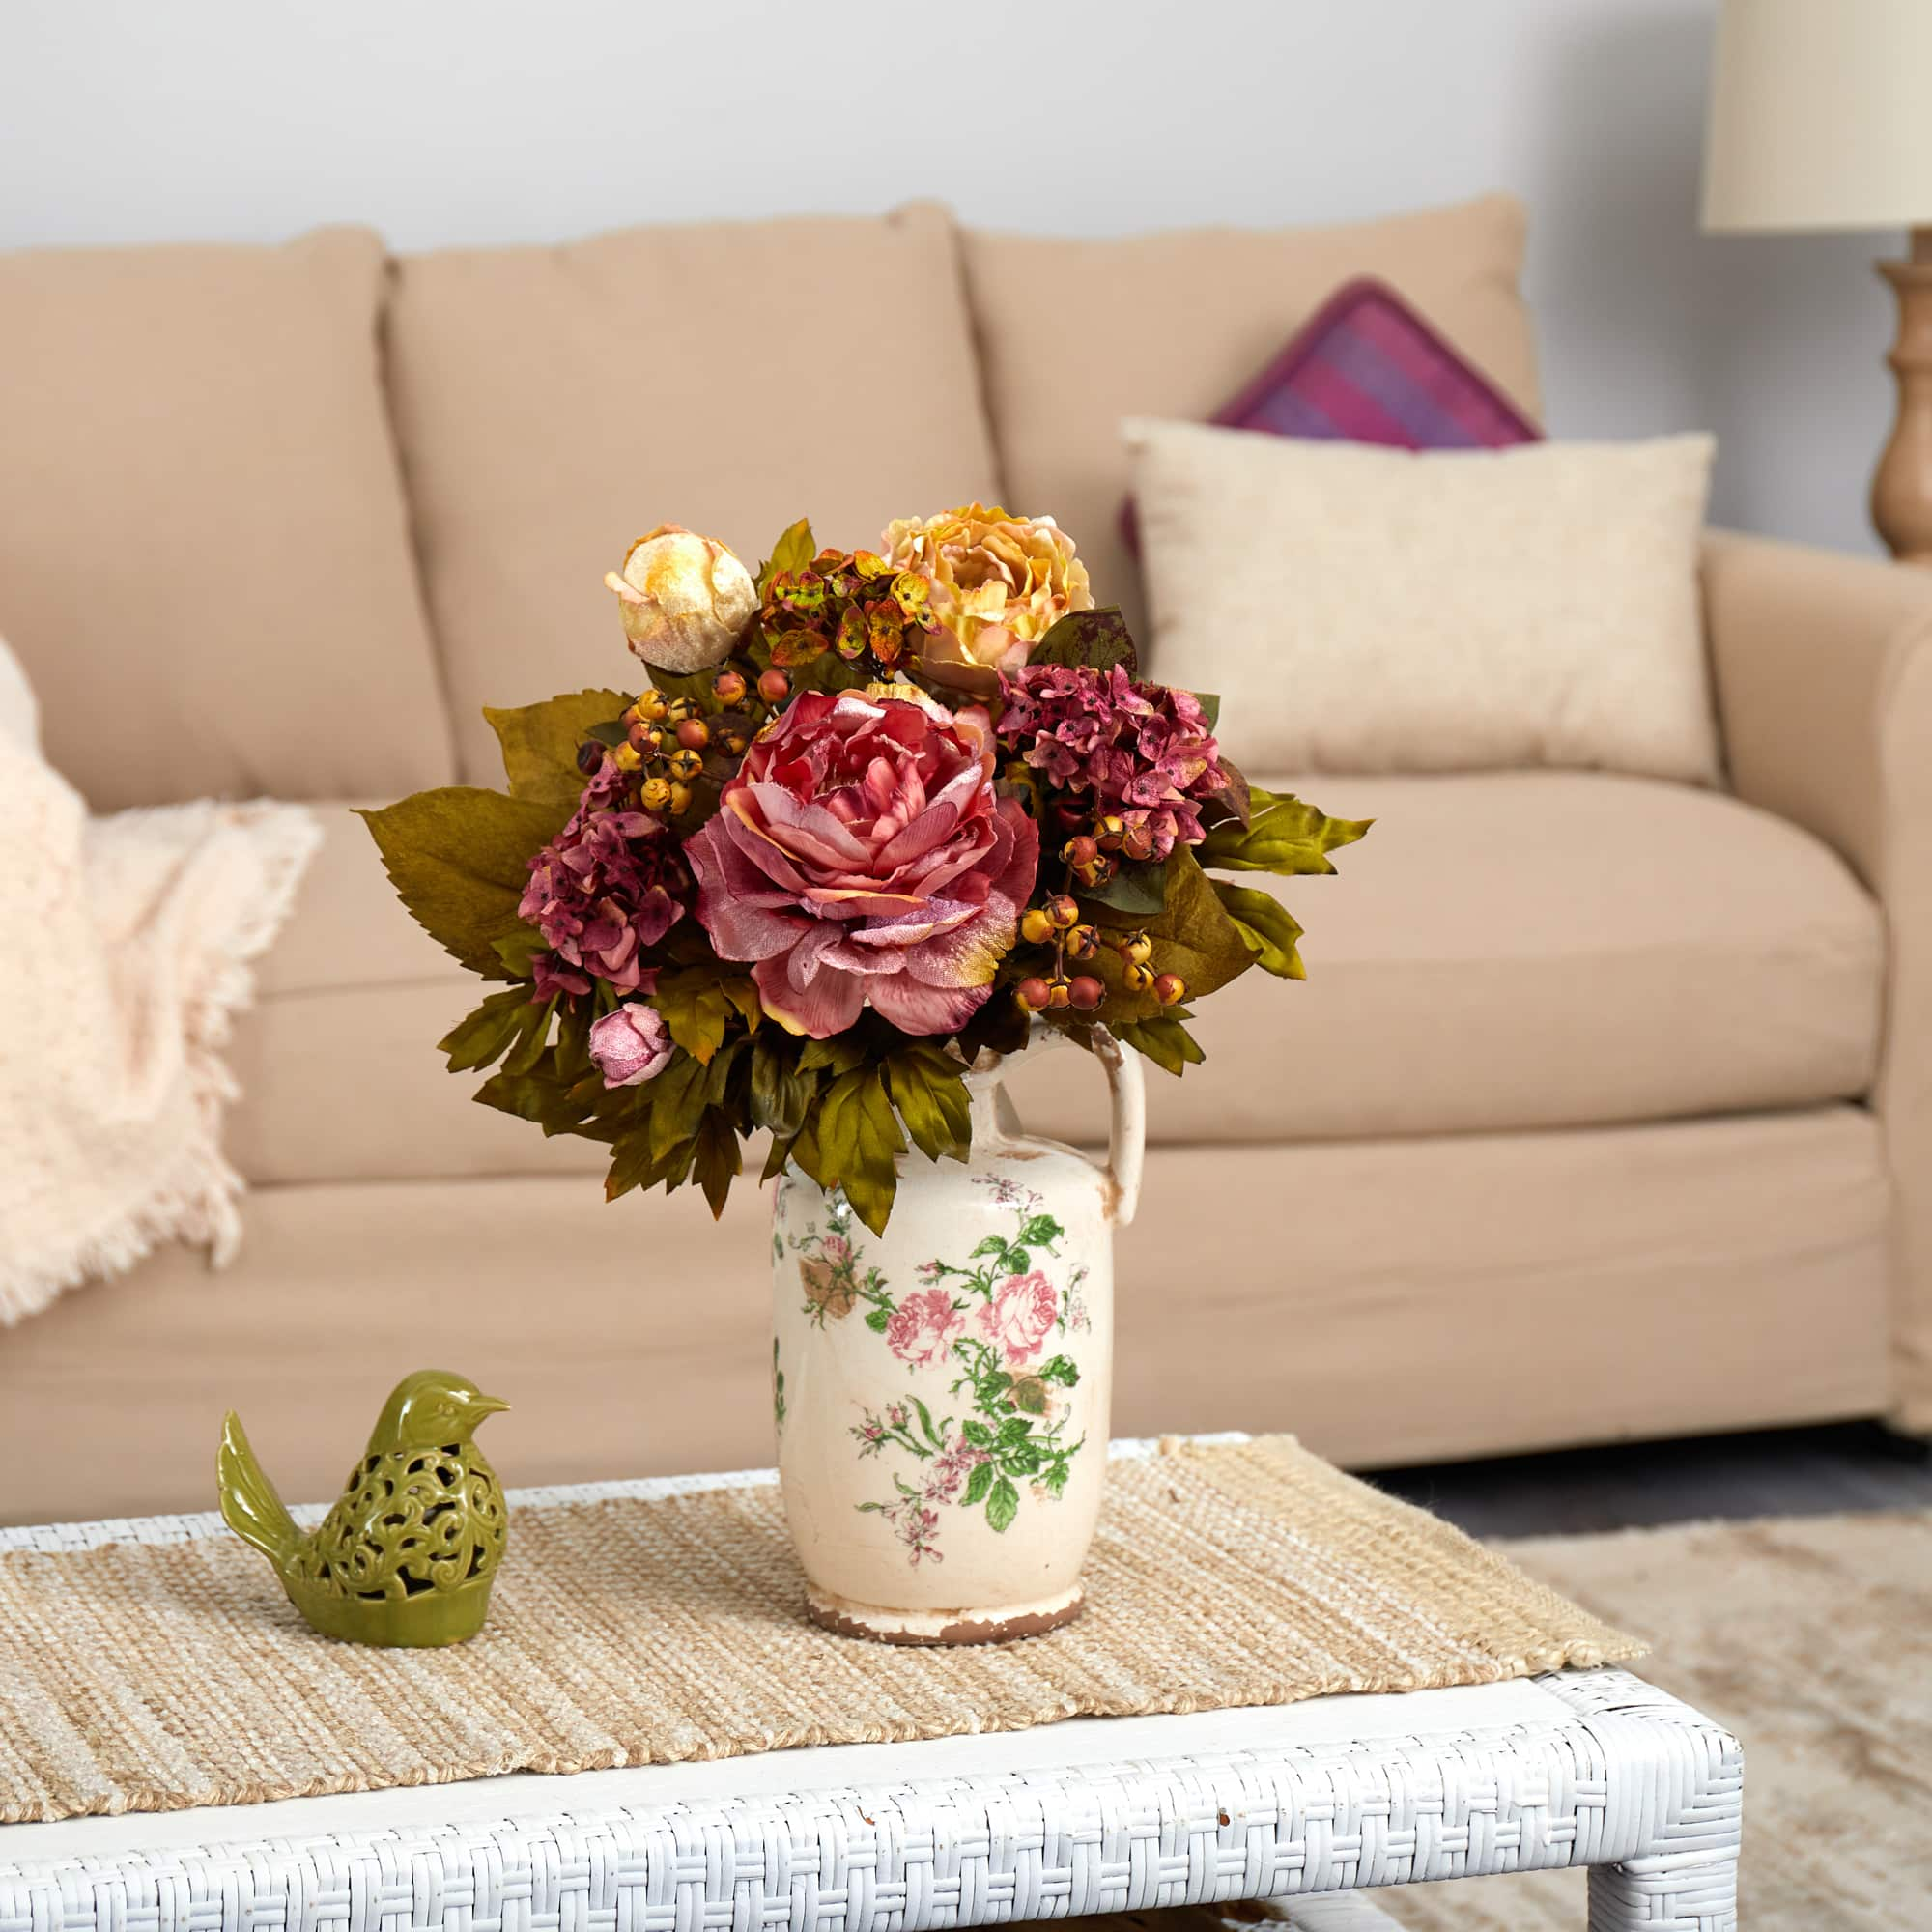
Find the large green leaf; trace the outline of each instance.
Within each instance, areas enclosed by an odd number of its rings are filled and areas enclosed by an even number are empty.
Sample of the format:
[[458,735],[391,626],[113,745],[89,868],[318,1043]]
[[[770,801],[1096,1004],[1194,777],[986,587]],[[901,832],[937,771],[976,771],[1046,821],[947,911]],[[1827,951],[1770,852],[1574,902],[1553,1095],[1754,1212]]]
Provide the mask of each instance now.
[[839,1185],[861,1219],[875,1234],[884,1234],[896,1187],[895,1157],[904,1151],[905,1141],[878,1068],[863,1065],[839,1076],[825,1094],[811,1123],[816,1139],[816,1178],[822,1186]]
[[1251,817],[1246,826],[1234,819],[1215,825],[1193,852],[1201,866],[1209,869],[1268,871],[1285,876],[1333,873],[1335,868],[1326,856],[1330,850],[1363,838],[1374,821],[1350,821],[1328,817],[1316,807],[1290,795],[1276,795],[1256,786],[1250,790]]
[[1256,963],[1273,975],[1298,980],[1307,977],[1295,945],[1304,930],[1272,895],[1258,889],[1236,886],[1229,881],[1213,881],[1215,893],[1256,954]]
[[578,750],[594,725],[609,724],[622,714],[633,699],[626,694],[604,688],[556,696],[543,702],[512,709],[484,708],[483,715],[498,737],[511,796],[518,799],[575,807],[585,781],[576,762]]
[[915,1145],[933,1161],[948,1156],[964,1161],[967,1155],[970,1138],[970,1101],[964,1083],[965,1066],[956,1058],[928,1043],[913,1043],[890,1055],[885,1065],[892,1099]]
[[[1143,927],[1154,942],[1151,964],[1156,973],[1179,973],[1189,998],[1202,997],[1218,989],[1253,964],[1255,955],[1240,929],[1222,905],[1212,886],[1187,848],[1177,845],[1167,863],[1167,895],[1160,914],[1144,921],[1104,908],[1094,908],[1095,922],[1114,928]],[[1151,992],[1135,993],[1123,986],[1122,962],[1113,947],[1105,945],[1085,970],[1096,973],[1108,987],[1104,1012],[1107,1022],[1153,1018],[1165,1010]]]
[[413,794],[384,809],[360,811],[378,846],[390,880],[409,911],[432,937],[465,966],[486,979],[503,980],[517,977],[496,948],[524,926],[516,908],[528,880],[528,861],[555,836],[570,813],[570,804],[515,799],[482,788],[447,787]]

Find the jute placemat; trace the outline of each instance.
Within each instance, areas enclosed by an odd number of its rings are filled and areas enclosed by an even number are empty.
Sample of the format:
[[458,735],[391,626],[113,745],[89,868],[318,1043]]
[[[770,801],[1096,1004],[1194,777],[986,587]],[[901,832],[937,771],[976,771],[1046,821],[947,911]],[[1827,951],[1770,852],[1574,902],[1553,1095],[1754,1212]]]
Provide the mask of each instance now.
[[1053,1634],[1009,1646],[940,1651],[885,1647],[830,1634],[806,1623],[777,1488],[769,1483],[639,1498],[528,1504],[513,1512],[510,1548],[483,1635],[448,1651],[384,1651],[326,1641],[307,1632],[258,1555],[226,1535],[0,1555],[0,1820],[15,1822],[440,1782],[521,1770],[560,1772],[746,1753],[809,1744],[898,1740],[1022,1728],[1077,1715],[1132,1715],[1294,1701],[1319,1694],[1472,1684],[1633,1658],[1642,1648],[1441,1522],[1335,1470],[1284,1436],[1235,1443],[1165,1443],[1158,1455],[1115,1459],[1081,1619]]

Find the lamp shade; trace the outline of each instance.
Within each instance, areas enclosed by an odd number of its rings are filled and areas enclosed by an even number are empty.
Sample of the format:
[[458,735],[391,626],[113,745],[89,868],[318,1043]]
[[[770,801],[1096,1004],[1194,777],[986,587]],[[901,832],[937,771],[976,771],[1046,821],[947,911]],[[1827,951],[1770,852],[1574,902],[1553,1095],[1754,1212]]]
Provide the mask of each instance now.
[[1716,40],[1703,187],[1703,226],[1712,231],[1894,228],[1932,224],[1932,0],[1723,0]]

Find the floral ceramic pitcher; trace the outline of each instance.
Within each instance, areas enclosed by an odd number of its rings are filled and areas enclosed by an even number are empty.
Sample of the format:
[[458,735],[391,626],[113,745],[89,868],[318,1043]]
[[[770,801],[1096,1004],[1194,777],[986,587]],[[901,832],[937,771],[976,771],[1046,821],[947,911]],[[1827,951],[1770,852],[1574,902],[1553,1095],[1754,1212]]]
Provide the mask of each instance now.
[[[1025,1136],[1002,1089],[1000,1062],[971,1075],[972,1152],[966,1164],[905,1156],[886,1235],[873,1236],[840,1197],[789,1171],[779,1185],[774,1211],[775,1406],[784,1504],[815,1620],[849,1634],[910,1644],[990,1641],[1035,1634],[1071,1619],[1082,1604],[1080,1575],[1094,1530],[1106,1471],[1113,1350],[1112,1230],[1134,1215],[1145,1138],[1140,1061],[1103,1033],[1095,1040],[1112,1096],[1111,1156],[1104,1165],[1056,1142]],[[1042,1029],[1026,1058],[1070,1042]]]

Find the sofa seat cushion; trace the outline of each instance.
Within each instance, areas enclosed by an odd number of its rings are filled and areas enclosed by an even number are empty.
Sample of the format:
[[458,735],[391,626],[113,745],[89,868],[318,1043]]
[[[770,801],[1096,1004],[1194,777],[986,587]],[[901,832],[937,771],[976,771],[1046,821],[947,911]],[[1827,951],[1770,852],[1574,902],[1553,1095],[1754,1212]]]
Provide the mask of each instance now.
[[37,689],[48,756],[100,810],[219,795],[321,799],[444,782],[453,770],[449,730],[417,583],[402,488],[384,409],[378,340],[385,264],[379,237],[348,229],[317,232],[282,247],[190,245],[30,251],[0,257],[0,625]]
[[[1289,882],[1243,878],[1275,889],[1309,931],[1301,950],[1309,978],[1294,985],[1254,970],[1198,1006],[1190,1026],[1208,1057],[1179,1080],[1150,1069],[1150,1134],[1164,1141],[1299,1140],[1603,1124],[1811,1104],[1863,1095],[1873,1080],[1881,1017],[1883,939],[1879,908],[1835,854],[1805,832],[1726,795],[1620,775],[1524,772],[1446,777],[1344,777],[1269,781],[1338,814],[1378,820],[1366,840],[1338,854],[1338,875]],[[1098,1078],[1069,1080],[1064,1055],[1014,1083],[1021,1113],[1034,1130],[1090,1143],[1105,1128]]]
[[[1425,779],[1323,777],[1304,788],[1330,811],[1378,818],[1369,838],[1342,853],[1338,876],[1288,883],[1283,895],[1306,926],[1307,981],[1290,985],[1255,970],[1199,1006],[1191,1024],[1208,1058],[1179,1080],[1150,1069],[1150,1134],[1164,1142],[1277,1141],[1596,1124],[1820,1103],[1863,1094],[1872,1078],[1879,1023],[1882,941],[1878,908],[1833,853],[1804,832],[1723,794],[1605,775],[1522,773]],[[319,808],[325,837],[288,925],[258,970],[258,1003],[239,1023],[231,1060],[242,1089],[226,1135],[232,1159],[255,1182],[603,1172],[606,1152],[469,1102],[478,1076],[450,1076],[434,1045],[484,990],[419,930],[393,895],[364,826],[344,807]],[[1020,1109],[1034,1130],[1090,1144],[1105,1131],[1099,1070],[1056,1055],[1014,1079]]]
[[1538,409],[1532,325],[1517,285],[1524,240],[1524,212],[1513,198],[1492,195],[1463,204],[1359,222],[1275,230],[1198,228],[1120,239],[1066,239],[968,231],[964,239],[967,281],[985,365],[986,395],[1012,509],[1030,514],[1051,513],[1077,542],[1101,604],[1121,604],[1139,637],[1143,615],[1137,575],[1117,522],[1129,472],[1118,427],[1127,415],[1204,421],[1249,383],[1342,284],[1366,274],[1388,282],[1530,418]]
[[480,707],[519,705],[565,690],[641,679],[602,580],[639,534],[672,521],[725,540],[753,567],[789,522],[810,515],[823,543],[877,547],[887,521],[1000,494],[952,221],[943,208],[919,204],[881,218],[810,218],[630,229],[562,246],[442,251],[399,261],[390,321],[391,388],[434,621],[440,639],[466,781],[495,783],[501,768]]

